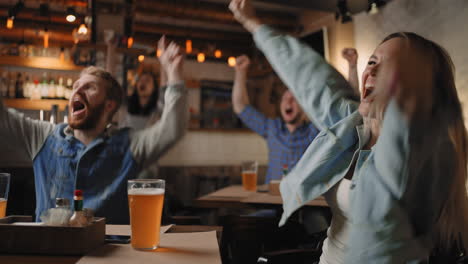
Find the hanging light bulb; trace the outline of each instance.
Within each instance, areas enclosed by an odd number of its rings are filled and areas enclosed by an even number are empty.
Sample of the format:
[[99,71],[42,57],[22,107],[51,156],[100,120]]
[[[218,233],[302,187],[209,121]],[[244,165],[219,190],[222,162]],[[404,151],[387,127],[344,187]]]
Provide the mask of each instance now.
[[129,37],[127,40],[127,48],[131,48],[133,45],[134,41],[133,37]]
[[222,53],[221,50],[217,49],[216,51],[215,49],[214,56],[217,58],[221,58],[222,57]]
[[49,46],[49,33],[46,27],[44,31],[43,42],[44,42],[43,44],[44,48],[48,48]]
[[76,19],[76,15],[74,7],[68,7],[67,9],[67,13],[66,20],[71,23],[73,23]]
[[145,58],[145,56],[144,55],[140,55],[139,54],[138,59],[139,62],[143,62]]
[[18,13],[24,8],[24,4],[23,1],[18,1],[13,7],[9,8],[7,17],[7,21],[6,26],[8,29],[12,29],[14,20]]
[[78,34],[85,35],[88,33],[88,29],[84,23],[83,23],[79,26],[78,30]]
[[372,2],[370,5],[369,12],[367,12],[371,15],[374,15],[378,13],[379,11],[378,7],[376,2]]
[[192,41],[189,39],[187,39],[186,42],[186,53],[188,54],[192,52]]
[[234,67],[236,64],[236,58],[231,56],[231,57],[228,58],[228,64],[230,67]]
[[6,28],[8,29],[12,29],[13,27],[14,21],[14,17],[8,17],[7,19]]
[[205,54],[203,53],[198,53],[197,57],[197,61],[200,63],[203,63],[205,60]]

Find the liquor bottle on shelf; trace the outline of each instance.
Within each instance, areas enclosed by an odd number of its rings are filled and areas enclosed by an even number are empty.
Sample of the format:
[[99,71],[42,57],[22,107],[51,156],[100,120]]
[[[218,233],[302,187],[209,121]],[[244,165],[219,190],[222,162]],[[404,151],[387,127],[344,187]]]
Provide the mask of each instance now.
[[15,98],[21,98],[25,97],[23,95],[24,84],[23,77],[21,73],[22,72],[18,72],[16,76],[15,89]]
[[50,99],[56,98],[56,86],[54,78],[51,77],[48,88],[48,98],[52,98]]
[[48,97],[48,83],[47,72],[44,72],[42,78],[40,85],[40,88],[41,98],[45,98]]
[[71,78],[68,78],[67,80],[65,92],[65,97],[67,100],[70,99],[72,91],[73,81]]
[[41,87],[38,79],[36,78],[33,83],[31,93],[31,99],[33,99],[38,100],[42,98],[41,93]]
[[63,115],[63,123],[68,123],[69,108],[67,104],[65,107],[65,109]]
[[25,98],[29,98],[31,97],[32,87],[31,76],[26,74],[25,74],[24,78],[23,87],[23,97]]
[[0,79],[0,94],[2,98],[4,98],[8,96],[8,87],[9,83],[8,78],[8,73],[7,71],[3,71],[1,76]]
[[65,89],[63,81],[63,77],[59,77],[57,86],[56,90],[56,94],[57,98],[61,99],[65,98],[64,92]]
[[50,116],[50,123],[55,124],[57,124],[58,120],[58,106],[57,104],[53,104],[51,109]]
[[15,87],[16,89],[16,85],[15,74],[12,72],[10,72],[8,82],[8,97],[10,98],[14,98],[16,94]]

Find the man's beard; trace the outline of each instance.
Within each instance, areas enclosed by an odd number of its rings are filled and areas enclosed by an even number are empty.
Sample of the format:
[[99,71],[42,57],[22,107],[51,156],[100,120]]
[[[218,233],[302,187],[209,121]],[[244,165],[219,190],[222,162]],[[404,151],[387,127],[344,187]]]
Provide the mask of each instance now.
[[105,105],[105,101],[104,101],[98,105],[91,107],[89,106],[87,110],[87,115],[85,119],[79,120],[75,120],[73,117],[73,113],[70,113],[71,119],[70,117],[69,126],[74,129],[79,129],[83,130],[92,129],[96,128],[97,125],[99,120],[103,114],[104,113]]

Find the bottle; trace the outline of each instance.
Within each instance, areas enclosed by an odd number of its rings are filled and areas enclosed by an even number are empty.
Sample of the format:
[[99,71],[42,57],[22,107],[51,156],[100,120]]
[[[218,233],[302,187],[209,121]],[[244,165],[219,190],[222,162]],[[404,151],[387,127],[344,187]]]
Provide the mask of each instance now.
[[15,86],[15,98],[23,98],[24,88],[24,83],[22,74],[19,71],[17,74]]
[[50,116],[50,123],[53,124],[57,124],[58,120],[58,106],[59,105],[55,104],[53,105],[52,106]]
[[47,98],[48,96],[48,88],[49,86],[47,77],[47,73],[45,72],[44,71],[43,76],[40,84],[40,88],[41,98]]
[[68,122],[69,108],[67,104],[65,107],[65,108],[63,116],[63,123],[67,124]]
[[82,190],[75,190],[74,195],[74,212],[71,218],[70,219],[69,225],[73,227],[83,227],[87,225],[87,220],[83,210],[83,194]]
[[56,90],[56,94],[57,98],[62,99],[65,97],[64,94],[64,89],[65,89],[63,81],[63,77],[59,77],[58,82],[57,88]]
[[282,170],[282,179],[284,179],[286,177],[289,172],[288,165],[286,164],[284,164]]
[[12,71],[9,75],[8,88],[8,97],[10,98],[14,98],[16,94],[16,84],[15,75]]
[[41,93],[41,87],[39,83],[39,80],[35,79],[34,80],[33,85],[31,87],[31,99],[33,99],[38,100],[42,98]]
[[67,100],[70,99],[72,91],[73,81],[71,78],[68,78],[67,80],[65,92],[65,97]]
[[57,91],[55,81],[51,76],[50,82],[48,88],[48,97],[52,99],[55,99],[56,97],[56,89]]
[[29,75],[25,74],[23,85],[23,97],[25,98],[29,98],[31,97],[32,85],[31,80]]
[[0,96],[4,98],[8,96],[8,73],[7,71],[3,71],[0,80]]

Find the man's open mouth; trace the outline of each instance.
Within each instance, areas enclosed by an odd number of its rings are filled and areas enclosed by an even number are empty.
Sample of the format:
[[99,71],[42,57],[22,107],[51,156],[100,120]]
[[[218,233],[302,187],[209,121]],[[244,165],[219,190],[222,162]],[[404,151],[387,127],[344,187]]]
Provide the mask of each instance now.
[[291,108],[286,108],[285,111],[286,115],[287,113],[288,115],[293,113],[293,109]]
[[82,113],[84,113],[86,106],[83,102],[78,99],[75,99],[72,103],[72,111],[73,115],[78,115]]

